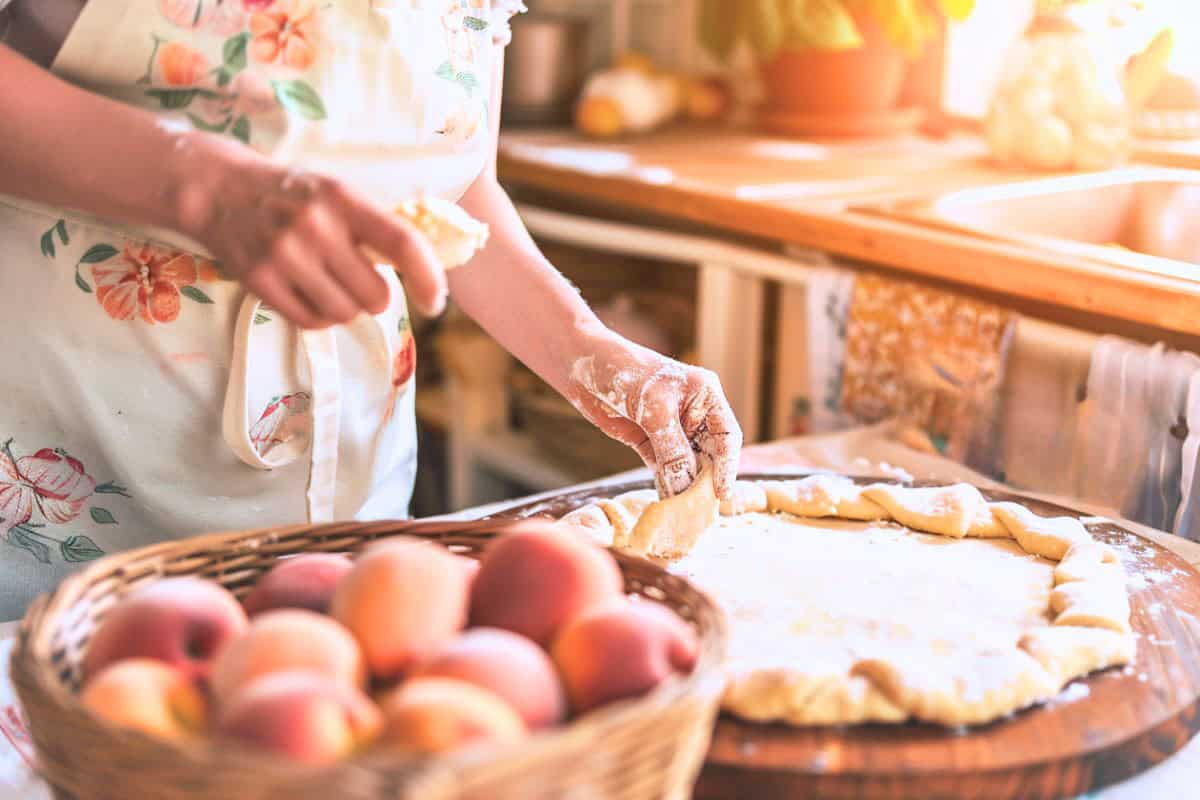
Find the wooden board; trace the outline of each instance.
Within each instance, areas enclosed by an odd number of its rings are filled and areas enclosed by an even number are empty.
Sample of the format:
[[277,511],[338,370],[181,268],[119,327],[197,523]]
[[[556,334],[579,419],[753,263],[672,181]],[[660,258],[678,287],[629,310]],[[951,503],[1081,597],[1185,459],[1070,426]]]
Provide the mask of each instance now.
[[[1139,636],[1136,662],[1127,668],[1109,670],[1075,682],[1056,701],[984,727],[959,732],[920,724],[798,728],[745,723],[725,716],[719,721],[706,765],[696,789],[696,799],[753,798],[757,800],[976,800],[1064,800],[1134,776],[1177,752],[1200,730],[1200,575],[1182,559],[1154,543],[1111,523],[1088,523],[1093,536],[1119,550],[1129,572],[1133,627]],[[646,482],[571,493],[505,512],[505,516],[560,515],[593,499],[650,486]],[[1020,495],[984,491],[992,500],[1017,500],[1041,515],[1086,515]],[[794,478],[796,474],[778,475],[742,475],[748,479]]]

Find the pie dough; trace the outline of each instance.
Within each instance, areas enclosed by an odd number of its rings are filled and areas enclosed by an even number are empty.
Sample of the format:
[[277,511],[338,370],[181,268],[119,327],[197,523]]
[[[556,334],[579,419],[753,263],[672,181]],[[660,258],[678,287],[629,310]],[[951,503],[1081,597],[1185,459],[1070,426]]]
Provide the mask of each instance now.
[[[1077,518],[1044,518],[1016,503],[990,502],[970,484],[918,488],[886,484],[862,486],[843,476],[821,475],[786,481],[737,481],[715,524],[710,479],[669,501],[654,502],[653,492],[632,493],[586,506],[563,518],[594,539],[626,548],[666,539],[678,546],[670,570],[691,580],[715,598],[730,619],[730,676],[723,702],[726,710],[748,720],[813,725],[919,720],[951,726],[982,724],[1054,697],[1068,682],[1094,671],[1131,662],[1135,654],[1125,573],[1115,550],[1093,539]],[[691,541],[691,532],[706,529],[706,535]]]

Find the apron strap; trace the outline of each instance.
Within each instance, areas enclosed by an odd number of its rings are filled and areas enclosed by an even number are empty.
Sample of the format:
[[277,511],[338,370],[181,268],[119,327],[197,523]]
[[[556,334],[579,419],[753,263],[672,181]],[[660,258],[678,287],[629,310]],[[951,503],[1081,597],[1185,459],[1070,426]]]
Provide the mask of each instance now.
[[[342,377],[334,328],[300,331],[300,341],[307,361],[311,383],[310,411],[312,424],[309,440],[299,437],[284,439],[261,454],[255,446],[250,433],[249,386],[251,371],[251,354],[255,349],[254,320],[262,302],[252,295],[247,295],[240,307],[235,329],[229,377],[223,409],[222,430],[225,442],[242,462],[255,469],[270,470],[290,464],[302,455],[307,446],[310,456],[310,469],[306,500],[308,521],[313,524],[334,521],[340,432]],[[369,316],[368,326],[385,358],[384,363],[390,367],[394,355],[382,319]],[[390,369],[384,368],[379,377],[390,387]]]

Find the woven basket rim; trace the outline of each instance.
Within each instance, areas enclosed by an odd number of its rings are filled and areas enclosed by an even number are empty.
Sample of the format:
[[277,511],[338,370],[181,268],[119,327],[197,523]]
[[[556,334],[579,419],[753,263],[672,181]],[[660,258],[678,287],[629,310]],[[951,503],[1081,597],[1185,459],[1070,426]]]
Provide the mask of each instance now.
[[[471,533],[490,540],[521,520],[496,516],[471,521],[415,520],[389,520],[366,523],[340,522],[313,525],[305,524],[211,533],[174,541],[163,542],[101,558],[63,580],[56,588],[39,596],[24,614],[10,658],[10,670],[23,704],[28,691],[40,702],[50,702],[66,713],[81,715],[112,734],[115,740],[129,740],[150,751],[200,764],[224,763],[233,760],[267,772],[337,769],[367,769],[404,774],[407,780],[443,781],[477,768],[493,767],[516,755],[530,756],[600,732],[620,730],[634,720],[689,701],[715,704],[723,688],[727,630],[723,612],[705,592],[649,561],[609,549],[624,573],[633,565],[660,573],[660,579],[680,583],[697,602],[705,605],[707,628],[700,632],[700,655],[691,674],[672,678],[646,695],[614,703],[580,716],[563,725],[540,731],[519,743],[507,747],[470,748],[430,759],[416,759],[369,749],[326,768],[311,768],[205,736],[196,741],[173,742],[112,724],[88,711],[52,665],[51,652],[54,632],[97,579],[122,574],[125,562],[159,560],[152,580],[169,577],[168,560],[221,547],[227,549],[261,549],[294,535],[349,535],[353,531],[362,537],[360,545],[381,537]],[[358,548],[334,549],[313,552],[349,552]]]

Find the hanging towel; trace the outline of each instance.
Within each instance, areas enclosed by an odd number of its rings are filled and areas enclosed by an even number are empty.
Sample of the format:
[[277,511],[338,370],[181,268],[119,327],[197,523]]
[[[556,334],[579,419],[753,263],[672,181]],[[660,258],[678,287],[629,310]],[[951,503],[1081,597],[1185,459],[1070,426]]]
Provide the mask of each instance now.
[[1007,366],[1001,413],[1003,480],[1013,487],[1054,495],[1073,496],[1077,482],[1071,470],[1076,439],[1078,407],[1086,389],[1095,337],[1023,317],[1017,322]]
[[993,477],[1001,472],[998,426],[999,391],[1004,379],[1008,349],[1017,315],[1000,307],[945,291],[864,273],[855,280],[848,316],[841,398],[842,409],[864,424],[893,418],[901,435],[909,442],[915,436],[935,451]]
[[852,271],[830,267],[816,268],[806,280],[807,360],[809,399],[807,406],[810,421],[807,433],[827,433],[847,429],[855,421],[842,410],[842,381],[846,351],[847,321],[851,299],[856,279]]
[[1185,438],[1190,427],[1188,416],[1189,394],[1200,367],[1200,359],[1193,354],[1171,351],[1161,344],[1151,347],[1108,335],[1098,341],[1092,355],[1085,402],[1080,407],[1074,473],[1076,477],[1075,495],[1086,501],[1105,505],[1128,518],[1159,529],[1175,530],[1185,517],[1180,508],[1186,482],[1190,484],[1195,465],[1184,466]]

